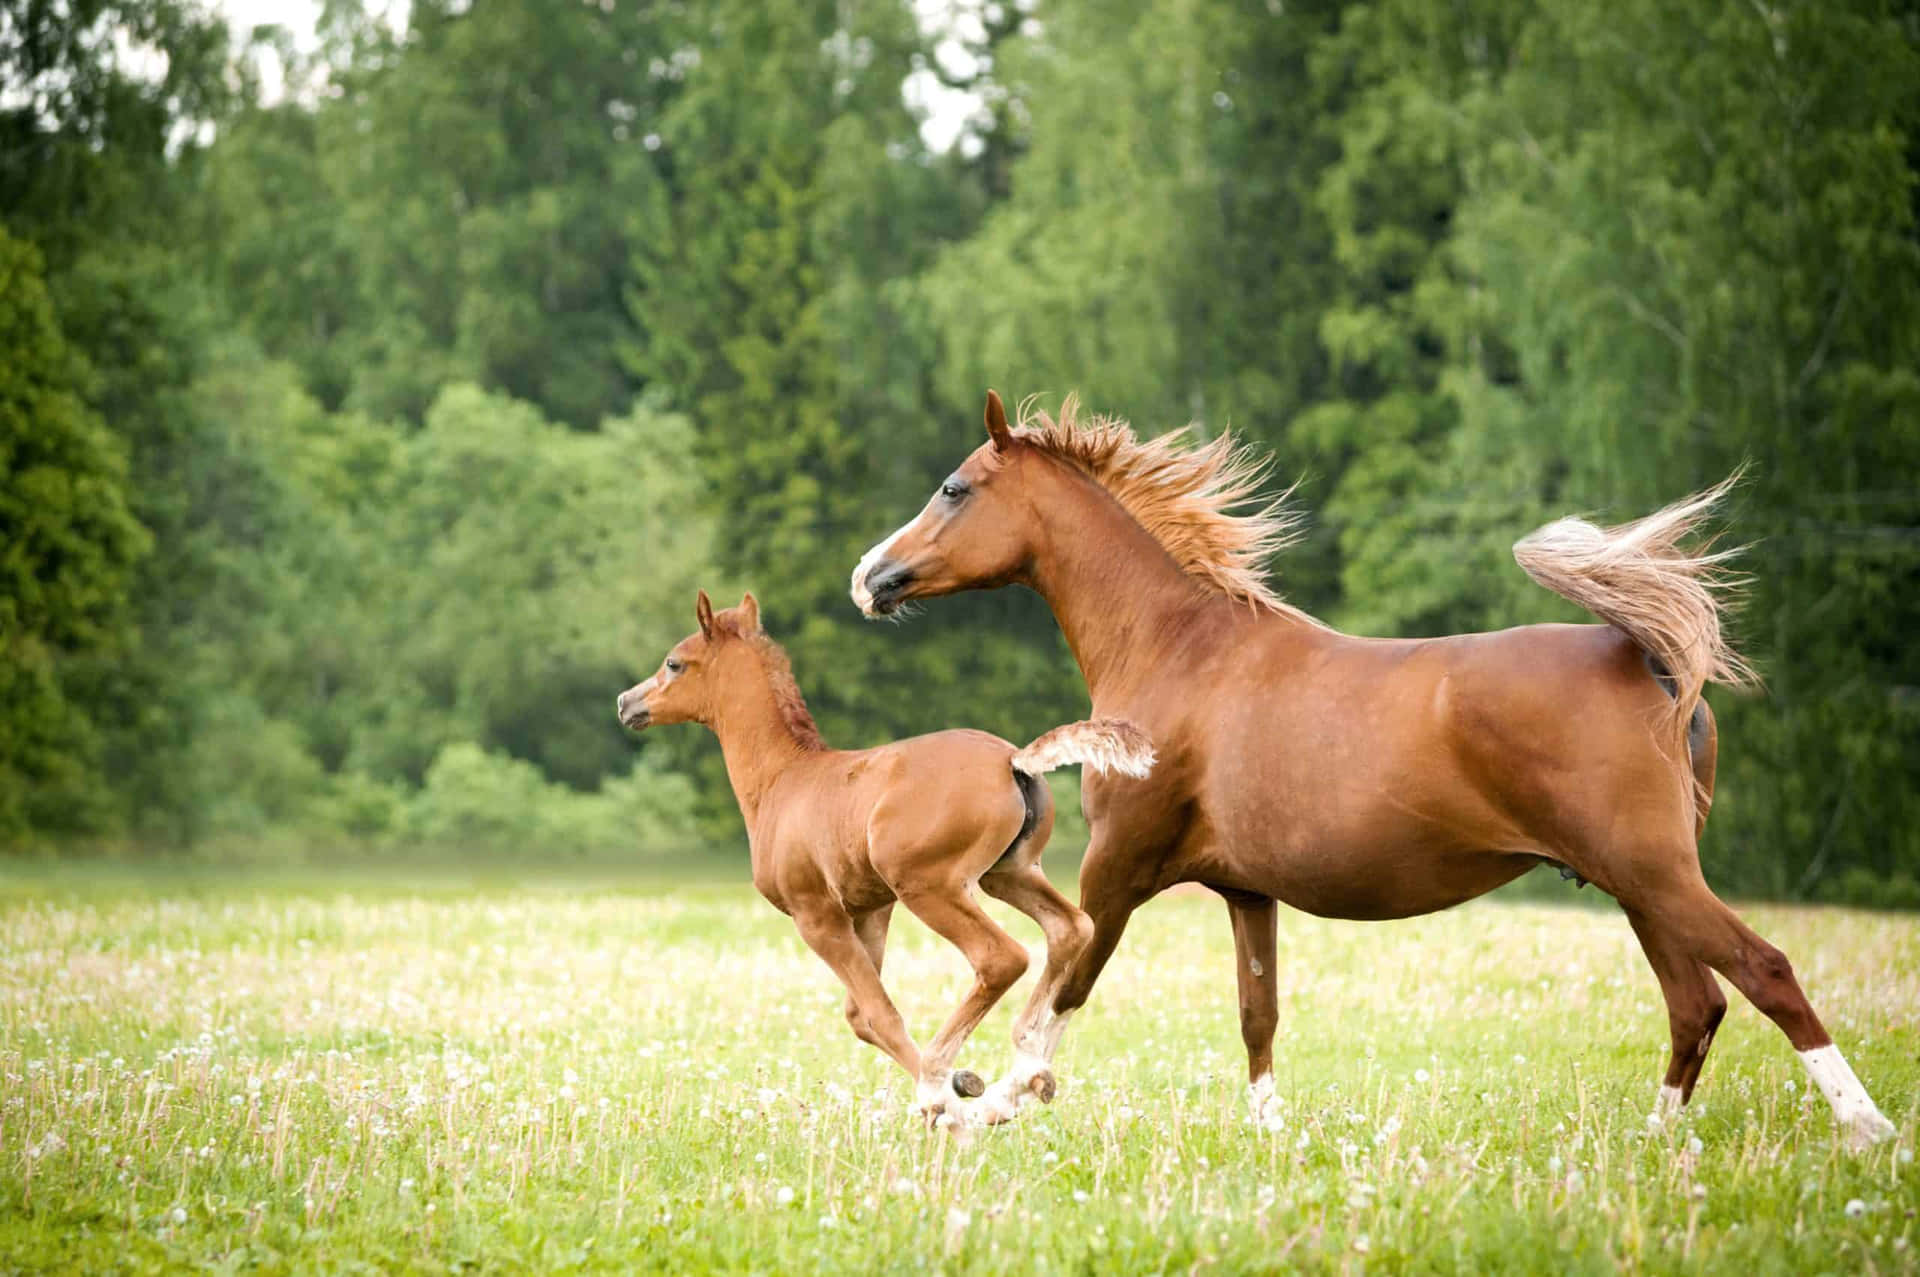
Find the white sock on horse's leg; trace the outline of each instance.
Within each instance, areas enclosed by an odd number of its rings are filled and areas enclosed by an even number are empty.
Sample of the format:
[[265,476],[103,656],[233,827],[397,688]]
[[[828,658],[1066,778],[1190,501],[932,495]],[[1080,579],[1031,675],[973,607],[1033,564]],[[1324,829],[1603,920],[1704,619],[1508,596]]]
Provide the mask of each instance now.
[[1659,1091],[1654,1114],[1663,1119],[1670,1119],[1680,1112],[1684,1104],[1683,1094],[1680,1088],[1669,1084],[1663,1084]]
[[1825,1096],[1833,1111],[1836,1122],[1845,1129],[1849,1143],[1856,1148],[1864,1148],[1893,1136],[1896,1129],[1879,1111],[1836,1045],[1830,1044],[1798,1053],[1813,1081]]
[[1257,1125],[1263,1126],[1270,1130],[1279,1130],[1281,1117],[1272,1073],[1268,1072],[1253,1080],[1249,1086],[1249,1102],[1251,1119]]

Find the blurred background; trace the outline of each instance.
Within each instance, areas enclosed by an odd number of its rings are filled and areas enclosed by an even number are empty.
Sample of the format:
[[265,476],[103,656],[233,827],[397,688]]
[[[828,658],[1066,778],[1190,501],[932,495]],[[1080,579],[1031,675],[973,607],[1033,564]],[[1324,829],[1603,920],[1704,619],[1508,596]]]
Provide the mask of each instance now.
[[847,747],[959,724],[1025,740],[1086,710],[1079,676],[1041,601],[1019,590],[939,601],[905,627],[864,625],[845,596],[848,570],[978,442],[984,389],[1054,405],[1068,390],[1143,430],[1235,431],[1271,451],[1316,518],[1310,540],[1274,565],[1289,598],[1348,630],[1412,636],[1578,617],[1511,564],[1511,541],[1563,512],[1630,518],[1753,463],[1726,524],[1753,579],[1737,630],[1768,682],[1759,696],[1720,694],[1720,790],[1702,854],[1729,894],[1920,907],[1920,10],[1895,3],[1629,0],[1019,0],[418,1],[397,7],[154,0],[0,0],[0,839],[16,860],[56,856],[375,864],[401,860],[742,864],[745,843],[712,739],[694,727],[628,737],[612,702],[692,626],[693,591],[756,590],[830,741]]

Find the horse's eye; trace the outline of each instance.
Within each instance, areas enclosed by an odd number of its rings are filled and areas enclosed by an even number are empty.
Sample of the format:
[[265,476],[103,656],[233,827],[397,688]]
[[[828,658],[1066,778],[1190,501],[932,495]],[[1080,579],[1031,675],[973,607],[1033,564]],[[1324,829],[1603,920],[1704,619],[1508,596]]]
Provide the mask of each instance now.
[[949,480],[940,487],[940,495],[949,500],[957,500],[966,494],[967,489],[959,483]]
[[680,673],[684,668],[683,662],[676,658],[668,658],[665,662],[665,667],[668,672],[674,674]]

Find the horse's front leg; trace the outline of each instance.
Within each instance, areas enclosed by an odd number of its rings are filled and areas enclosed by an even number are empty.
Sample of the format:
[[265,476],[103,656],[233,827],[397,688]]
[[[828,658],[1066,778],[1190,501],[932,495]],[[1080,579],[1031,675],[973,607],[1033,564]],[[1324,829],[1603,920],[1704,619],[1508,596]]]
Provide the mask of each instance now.
[[1139,871],[1146,858],[1132,851],[1120,856],[1096,827],[1081,870],[1081,909],[1092,922],[1092,935],[1055,990],[1050,1007],[1030,1018],[1016,1045],[1015,1060],[1010,1072],[988,1089],[982,1105],[989,1122],[1010,1120],[1043,1090],[1051,1093],[1052,1063],[1072,1013],[1084,1005],[1097,978],[1116,947],[1133,911],[1154,894],[1154,882]]
[[1234,939],[1239,1012],[1242,1036],[1247,1051],[1250,1086],[1249,1097],[1254,1121],[1265,1124],[1274,1118],[1273,1042],[1278,1021],[1276,958],[1277,940],[1277,907],[1273,898],[1222,891],[1230,916]]

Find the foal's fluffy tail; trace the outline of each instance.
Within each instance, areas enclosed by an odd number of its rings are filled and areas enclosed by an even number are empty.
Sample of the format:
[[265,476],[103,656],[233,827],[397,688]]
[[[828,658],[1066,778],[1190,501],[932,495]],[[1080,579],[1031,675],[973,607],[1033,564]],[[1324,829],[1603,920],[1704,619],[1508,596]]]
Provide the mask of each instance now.
[[1101,773],[1116,772],[1137,778],[1147,776],[1157,756],[1147,735],[1129,722],[1117,719],[1094,719],[1070,724],[1049,731],[1012,755],[1012,768],[1035,778],[1063,766],[1083,764]]
[[1514,559],[1535,582],[1576,603],[1623,631],[1666,668],[1673,680],[1675,722],[1686,723],[1708,682],[1737,686],[1755,683],[1758,677],[1722,632],[1722,614],[1741,581],[1724,566],[1739,550],[1710,551],[1710,541],[1691,553],[1681,547],[1742,476],[1737,472],[1719,484],[1640,520],[1604,530],[1578,517],[1551,522],[1515,544]]

